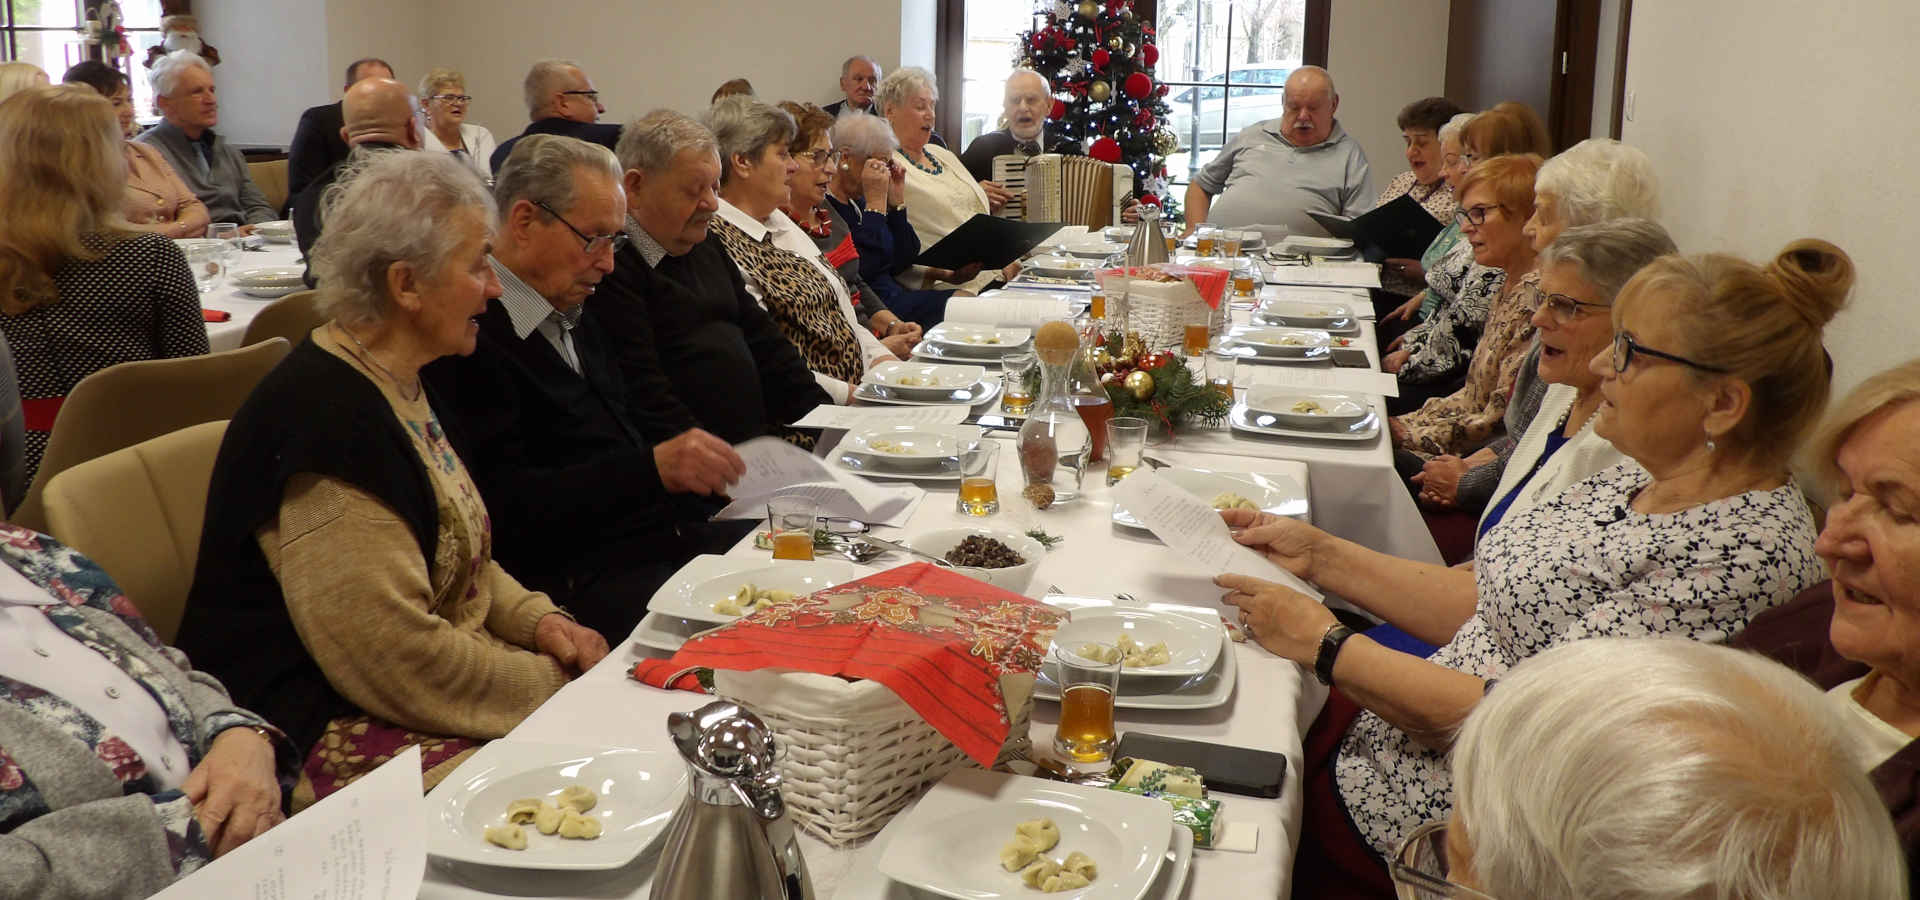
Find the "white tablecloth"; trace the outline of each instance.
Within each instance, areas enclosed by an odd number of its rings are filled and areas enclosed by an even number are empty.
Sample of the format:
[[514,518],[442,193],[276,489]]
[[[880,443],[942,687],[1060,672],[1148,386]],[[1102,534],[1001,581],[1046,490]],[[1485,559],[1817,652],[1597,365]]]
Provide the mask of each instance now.
[[[215,352],[234,349],[240,346],[247,326],[258,312],[275,301],[248,296],[236,289],[229,278],[223,278],[222,283],[213,290],[202,294],[200,300],[204,309],[225,311],[232,316],[228,322],[207,323],[210,349]],[[296,244],[266,243],[261,251],[243,251],[235,253],[231,265],[232,271],[271,266],[296,266],[302,263]]]

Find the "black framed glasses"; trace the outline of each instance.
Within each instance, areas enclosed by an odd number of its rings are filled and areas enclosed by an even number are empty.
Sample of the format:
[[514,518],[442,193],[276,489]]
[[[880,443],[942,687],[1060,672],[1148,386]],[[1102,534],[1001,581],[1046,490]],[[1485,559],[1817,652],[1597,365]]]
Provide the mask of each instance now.
[[1404,839],[1389,863],[1390,878],[1396,885],[1398,895],[1406,900],[1495,900],[1489,895],[1449,880],[1446,850],[1446,821],[1432,821],[1419,826]]
[[596,90],[567,90],[559,92],[563,95],[582,96],[587,98],[589,102],[598,103],[599,92]]
[[617,252],[629,242],[629,235],[624,232],[599,235],[589,235],[581,231],[556,211],[543,201],[534,201],[534,205],[553,217],[583,241],[585,253],[590,256],[596,254],[602,249],[608,249],[612,252]]
[[430,96],[428,100],[452,103],[469,103],[473,99],[471,95],[465,94],[436,94]]
[[825,168],[835,165],[844,158],[844,151],[837,149],[820,149],[809,151],[791,153],[792,157],[797,161],[805,161],[817,168]]
[[1617,374],[1625,374],[1637,356],[1651,357],[1683,365],[1702,371],[1719,374],[1727,374],[1729,370],[1704,364],[1673,354],[1646,347],[1638,343],[1629,332],[1621,331],[1616,334],[1612,348],[1612,360],[1614,369]]
[[1475,227],[1484,226],[1488,215],[1492,210],[1501,209],[1498,204],[1458,208],[1456,212],[1456,220],[1463,224],[1469,224]]
[[1564,325],[1584,316],[1583,309],[1590,308],[1598,310],[1610,308],[1610,304],[1596,303],[1580,300],[1562,293],[1549,293],[1544,296],[1543,306],[1557,323]]

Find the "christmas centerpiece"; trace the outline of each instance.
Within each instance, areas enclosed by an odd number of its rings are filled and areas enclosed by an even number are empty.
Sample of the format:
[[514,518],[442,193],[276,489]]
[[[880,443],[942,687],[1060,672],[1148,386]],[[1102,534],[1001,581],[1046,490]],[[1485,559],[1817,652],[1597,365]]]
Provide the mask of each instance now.
[[1212,388],[1194,373],[1184,358],[1167,350],[1150,350],[1138,334],[1115,332],[1092,350],[1094,366],[1113,404],[1116,415],[1143,418],[1169,435],[1196,418],[1211,426],[1218,426],[1232,408],[1233,398]]

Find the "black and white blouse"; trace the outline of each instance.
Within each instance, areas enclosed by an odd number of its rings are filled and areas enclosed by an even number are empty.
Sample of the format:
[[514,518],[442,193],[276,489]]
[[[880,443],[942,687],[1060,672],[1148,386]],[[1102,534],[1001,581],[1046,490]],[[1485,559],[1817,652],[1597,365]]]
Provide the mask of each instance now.
[[[1498,678],[1519,662],[1560,644],[1593,637],[1683,638],[1722,644],[1760,613],[1826,577],[1812,549],[1817,532],[1802,493],[1792,481],[1771,491],[1753,491],[1668,514],[1646,515],[1632,510],[1628,502],[1651,478],[1631,460],[1573,485],[1556,497],[1520,513],[1485,535],[1476,555],[1478,608],[1451,640],[1431,657],[1433,663],[1485,679]],[[1452,790],[1446,755],[1426,748],[1373,713],[1364,711],[1347,733],[1334,766],[1339,798],[1367,842],[1385,857],[1413,827],[1450,815]]]
[[[82,379],[97,370],[124,362],[197,355],[209,352],[208,338],[195,280],[182,251],[169,238],[154,233],[142,233],[114,242],[88,237],[86,243],[105,252],[99,260],[67,262],[54,275],[59,299],[17,315],[0,315],[0,331],[11,346],[22,402],[63,397]],[[45,447],[48,432],[29,430],[26,435],[27,477],[31,481]]]
[[1396,376],[1403,383],[1428,383],[1460,375],[1468,368],[1488,318],[1491,305],[1504,286],[1506,271],[1481,265],[1474,260],[1470,243],[1462,239],[1428,275],[1428,293],[1438,299],[1439,305],[1432,315],[1406,332],[1403,343],[1410,356]]

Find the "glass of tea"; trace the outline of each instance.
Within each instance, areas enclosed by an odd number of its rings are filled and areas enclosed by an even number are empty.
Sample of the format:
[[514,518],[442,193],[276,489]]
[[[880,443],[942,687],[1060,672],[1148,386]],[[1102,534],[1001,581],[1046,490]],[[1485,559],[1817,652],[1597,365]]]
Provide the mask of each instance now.
[[1257,263],[1249,258],[1236,265],[1232,273],[1232,286],[1236,299],[1250,301],[1256,298],[1262,278]]
[[1211,341],[1211,318],[1202,318],[1196,321],[1189,321],[1184,327],[1182,354],[1191,359],[1205,354]]
[[1107,423],[1107,454],[1108,464],[1106,482],[1111,487],[1141,466],[1149,424],[1146,419],[1134,417],[1116,417]]
[[1214,226],[1203,226],[1196,231],[1195,237],[1196,241],[1195,248],[1197,255],[1204,257],[1212,256],[1220,237],[1220,229]]
[[1243,232],[1235,230],[1222,231],[1221,240],[1223,251],[1223,255],[1228,258],[1236,258],[1241,254],[1243,242]]
[[1052,653],[1061,692],[1061,709],[1053,748],[1070,769],[1080,772],[1103,771],[1108,767],[1117,741],[1114,705],[1121,666],[1121,653],[1111,644],[1089,643],[1070,648],[1055,646]]
[[1003,369],[1001,408],[1003,412],[1023,416],[1030,410],[1039,387],[1039,373],[1037,359],[1032,352],[1023,351],[1004,355],[1001,360]]
[[810,498],[789,495],[775,497],[769,500],[767,506],[769,527],[774,559],[793,560],[812,560],[814,556],[814,530],[818,515],[817,504]]
[[1205,356],[1205,375],[1208,385],[1230,401],[1234,395],[1235,379],[1239,356],[1213,348]]
[[999,441],[983,437],[977,446],[961,452],[960,457],[961,480],[956,507],[957,511],[965,515],[983,517],[999,512],[997,493],[997,468]]
[[1162,233],[1168,255],[1171,257],[1177,252],[1179,241],[1178,227],[1173,222],[1165,222],[1162,226]]

